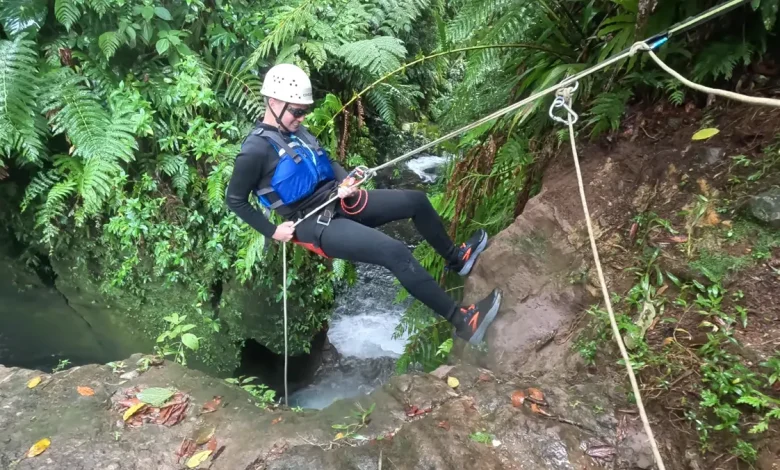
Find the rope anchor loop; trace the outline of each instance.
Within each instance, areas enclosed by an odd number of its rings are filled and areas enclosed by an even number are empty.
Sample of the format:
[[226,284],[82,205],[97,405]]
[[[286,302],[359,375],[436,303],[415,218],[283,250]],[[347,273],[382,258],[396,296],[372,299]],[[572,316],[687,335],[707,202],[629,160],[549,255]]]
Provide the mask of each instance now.
[[[549,112],[549,116],[554,120],[563,124],[573,124],[577,122],[579,118],[578,114],[571,108],[572,98],[573,94],[579,89],[579,82],[575,82],[573,86],[568,86],[560,88],[556,91],[556,97],[551,105]],[[557,116],[554,111],[559,108],[563,108],[567,113],[567,119]]]

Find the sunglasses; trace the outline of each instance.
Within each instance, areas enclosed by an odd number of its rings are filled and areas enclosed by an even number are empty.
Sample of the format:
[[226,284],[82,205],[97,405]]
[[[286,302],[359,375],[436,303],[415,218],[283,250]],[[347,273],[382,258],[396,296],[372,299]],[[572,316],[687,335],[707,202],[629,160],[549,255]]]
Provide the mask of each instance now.
[[304,116],[310,112],[309,108],[288,108],[288,112],[295,118],[300,118]]

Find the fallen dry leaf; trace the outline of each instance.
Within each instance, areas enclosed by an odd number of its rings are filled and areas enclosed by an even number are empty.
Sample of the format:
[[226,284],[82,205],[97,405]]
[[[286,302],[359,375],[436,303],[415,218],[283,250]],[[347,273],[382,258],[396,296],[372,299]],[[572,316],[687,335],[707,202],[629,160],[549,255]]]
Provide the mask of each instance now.
[[188,468],[196,468],[202,463],[212,454],[212,450],[205,450],[199,452],[195,454],[185,463]]
[[283,418],[284,417],[280,416],[272,420],[272,425],[276,425],[277,424],[283,420]]
[[193,454],[197,447],[196,443],[190,438],[186,438],[182,443],[178,449],[175,454],[177,457],[177,463],[179,463],[182,457],[188,457]]
[[40,384],[42,380],[42,376],[36,376],[28,381],[26,385],[28,389],[31,389],[35,387]]
[[611,457],[617,454],[616,448],[606,445],[598,445],[587,448],[586,453],[590,456],[596,458],[607,459],[611,459]]
[[719,215],[714,210],[710,209],[709,209],[706,216],[706,222],[708,225],[713,226],[720,224],[721,220]]
[[512,393],[511,397],[512,405],[517,408],[522,407],[525,400],[526,396],[524,392],[520,390],[516,390],[516,391]]
[[669,286],[668,284],[664,284],[661,288],[658,289],[657,294],[658,295],[660,296],[661,295],[668,290]]
[[448,431],[450,430],[450,425],[448,421],[444,420],[445,421],[440,421],[437,425],[438,427]]
[[406,408],[406,416],[410,417],[414,417],[428,413],[432,411],[432,408],[422,409],[419,408],[415,405]]
[[544,395],[542,391],[536,388],[528,388],[528,394],[529,394],[528,398],[532,401],[545,406],[546,403]]
[[491,377],[490,375],[486,373],[481,373],[478,379],[479,382],[489,382],[491,381]]
[[141,403],[139,402],[126,410],[123,415],[123,420],[126,421],[131,417],[138,411],[146,405],[145,403]]
[[50,446],[51,442],[49,438],[43,438],[37,442],[30,448],[26,454],[26,457],[31,458],[36,456],[40,454],[46,450]]
[[539,407],[536,403],[532,403],[531,406],[531,410],[532,412],[537,414],[541,414],[545,416],[551,416],[550,414],[543,409]]
[[671,236],[668,238],[669,242],[676,243],[685,243],[689,240],[688,239],[687,235],[673,235],[675,236]]
[[674,338],[672,337],[668,337],[663,340],[663,346],[667,346],[674,342]]
[[629,239],[632,244],[635,240],[638,230],[639,226],[638,223],[634,222],[631,226],[629,233]]
[[453,389],[458,387],[459,385],[459,381],[457,378],[450,376],[447,380],[447,384]]
[[336,434],[335,439],[335,440],[339,440],[343,438],[344,436],[344,434],[340,432]]
[[206,443],[210,441],[214,435],[216,429],[213,425],[209,427],[205,427],[200,429],[197,434],[195,438],[195,442],[198,446]]
[[201,409],[201,413],[208,413],[216,411],[221,402],[221,396],[214,396],[213,399],[203,405]]
[[89,387],[85,386],[78,386],[77,389],[78,393],[82,396],[94,396],[95,393],[93,389]]

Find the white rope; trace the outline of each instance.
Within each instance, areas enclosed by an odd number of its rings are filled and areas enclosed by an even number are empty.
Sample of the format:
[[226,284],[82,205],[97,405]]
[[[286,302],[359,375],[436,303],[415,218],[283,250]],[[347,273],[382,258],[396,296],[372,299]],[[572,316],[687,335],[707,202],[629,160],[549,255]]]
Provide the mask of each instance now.
[[723,97],[751,104],[771,106],[776,107],[780,107],[780,99],[776,99],[770,98],[749,96],[729,91],[707,87],[693,82],[684,77],[666,64],[657,56],[647,44],[642,43],[645,51],[649,53],[650,57],[664,70],[678,80],[687,86],[698,91]]
[[283,300],[284,308],[283,306],[284,324],[284,392],[285,406],[288,406],[288,382],[287,378],[288,370],[288,326],[287,297],[287,274],[286,249],[287,243],[284,241],[282,250],[283,252]]
[[[600,260],[586,198],[583,180],[576,145],[574,130],[574,124],[577,120],[577,116],[571,109],[571,94],[576,89],[570,88],[559,91],[559,96],[550,108],[550,115],[557,121],[568,124],[573,159],[575,164],[580,196],[589,236],[592,252],[598,275],[603,297],[606,305],[614,337],[617,342],[627,370],[645,432],[651,445],[652,451],[659,470],[666,470],[645,410],[637,381],[626,349],[618,327],[607,287]],[[553,114],[553,110],[558,107],[564,107],[567,111],[567,117],[565,121]]]

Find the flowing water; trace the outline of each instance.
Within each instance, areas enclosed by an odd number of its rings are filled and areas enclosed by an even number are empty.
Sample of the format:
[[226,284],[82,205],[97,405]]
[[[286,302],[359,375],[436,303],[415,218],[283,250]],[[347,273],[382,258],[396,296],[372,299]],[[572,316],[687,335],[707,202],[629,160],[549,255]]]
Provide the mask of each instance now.
[[[369,393],[389,379],[393,372],[396,360],[403,352],[406,336],[394,338],[394,333],[403,313],[412,301],[409,297],[402,303],[394,303],[400,287],[394,283],[394,277],[386,268],[358,263],[358,279],[356,284],[339,296],[328,334],[329,340],[342,357],[336,364],[326,365],[319,371],[313,383],[290,396],[290,406],[321,409],[340,399],[349,398]],[[405,187],[434,182],[437,177],[437,169],[447,162],[447,158],[429,155],[423,155],[406,163],[400,179],[393,187]],[[410,245],[420,242],[409,221],[391,223],[381,228],[384,232],[401,239]]]

